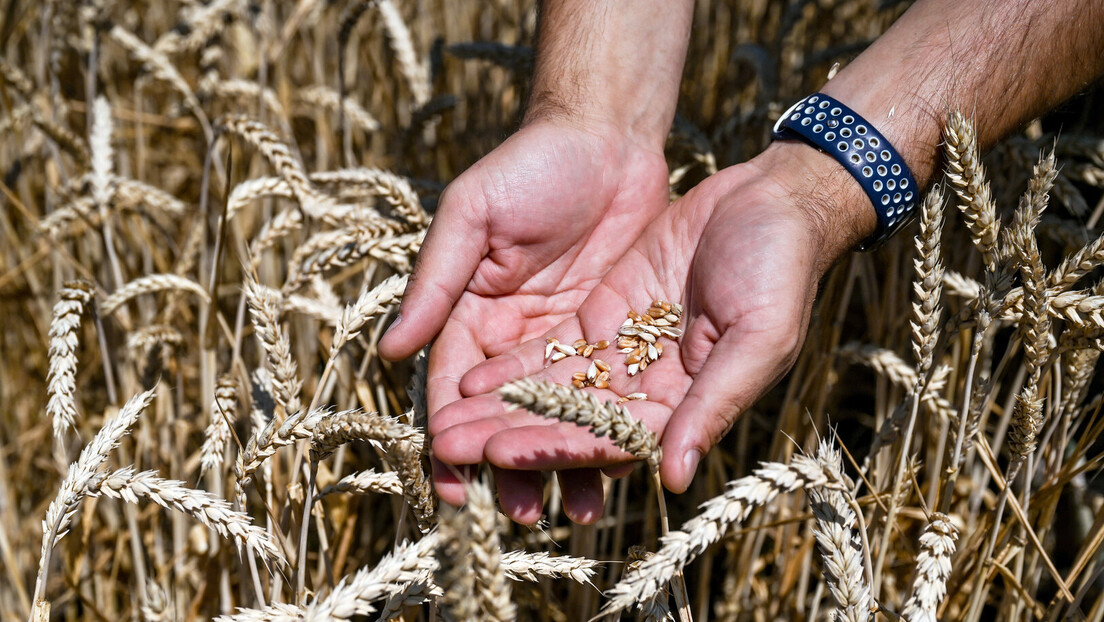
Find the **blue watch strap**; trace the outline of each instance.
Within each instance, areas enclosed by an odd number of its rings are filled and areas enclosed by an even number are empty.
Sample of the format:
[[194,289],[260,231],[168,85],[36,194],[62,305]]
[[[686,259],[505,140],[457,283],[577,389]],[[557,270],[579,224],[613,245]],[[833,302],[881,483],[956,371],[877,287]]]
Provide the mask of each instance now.
[[838,160],[858,181],[872,202],[878,219],[878,227],[874,234],[861,244],[860,250],[870,250],[893,235],[914,217],[919,203],[919,189],[911,172],[904,160],[888,141],[867,121],[839,101],[822,93],[816,93],[797,102],[778,119],[773,130],[773,139],[800,139],[818,148]]

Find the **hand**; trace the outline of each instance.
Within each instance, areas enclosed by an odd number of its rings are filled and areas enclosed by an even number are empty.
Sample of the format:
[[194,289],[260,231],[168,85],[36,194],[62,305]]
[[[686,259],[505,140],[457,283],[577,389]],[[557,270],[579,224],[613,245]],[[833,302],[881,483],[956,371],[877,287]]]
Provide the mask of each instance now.
[[[572,315],[609,269],[668,202],[667,169],[662,153],[639,145],[623,134],[601,127],[585,127],[565,121],[539,121],[526,126],[457,179],[446,190],[425,241],[397,320],[380,343],[381,354],[389,358],[405,358],[437,336],[429,360],[428,409],[431,425],[441,407],[460,399],[459,378],[475,365],[535,337]],[[539,473],[498,471],[503,506],[517,521],[534,522],[540,515]],[[434,461],[435,490],[444,501],[459,505],[465,497],[458,470]],[[596,473],[573,475],[597,480]]]
[[[702,183],[658,218],[598,285],[577,312],[543,336],[474,368],[461,379],[460,389],[467,398],[441,409],[430,425],[436,457],[448,463],[467,464],[483,459],[503,469],[553,470],[615,467],[633,460],[605,439],[598,439],[576,426],[541,419],[524,411],[510,410],[491,392],[507,380],[530,375],[568,384],[572,373],[586,369],[590,361],[574,356],[544,369],[544,336],[564,341],[613,339],[629,308],[642,312],[653,299],[685,302],[684,335],[677,347],[669,342],[661,359],[636,376],[627,376],[622,356],[613,349],[595,354],[613,365],[610,391],[597,391],[605,400],[637,391],[647,393],[648,401],[625,403],[631,413],[660,435],[664,454],[660,472],[665,486],[679,493],[688,487],[701,456],[717,443],[738,417],[792,366],[805,335],[819,280],[832,261],[874,228],[873,213],[859,188],[835,162],[803,145],[779,144],[752,162],[726,169]],[[580,490],[563,487],[564,505],[594,521],[602,514],[601,486]],[[827,204],[835,201],[859,207],[854,219],[843,209],[826,220]],[[508,485],[539,486],[539,479],[525,484],[520,478]]]

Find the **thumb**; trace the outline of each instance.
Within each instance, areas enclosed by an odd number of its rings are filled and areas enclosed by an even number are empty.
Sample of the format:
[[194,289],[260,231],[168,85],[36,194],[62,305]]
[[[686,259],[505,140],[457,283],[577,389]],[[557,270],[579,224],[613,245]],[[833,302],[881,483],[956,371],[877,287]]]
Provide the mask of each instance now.
[[397,317],[379,343],[379,352],[386,359],[395,360],[409,357],[430,342],[443,326],[455,304],[469,283],[480,261],[487,251],[488,234],[485,223],[478,220],[476,208],[454,184],[442,196],[440,206],[427,233],[403,297]]
[[716,342],[684,398],[672,414],[664,430],[662,441],[663,460],[660,466],[661,476],[666,488],[680,494],[689,487],[701,458],[725,435],[739,416],[777,381],[793,364],[802,337],[796,324],[790,331],[749,332],[738,327],[729,327]]

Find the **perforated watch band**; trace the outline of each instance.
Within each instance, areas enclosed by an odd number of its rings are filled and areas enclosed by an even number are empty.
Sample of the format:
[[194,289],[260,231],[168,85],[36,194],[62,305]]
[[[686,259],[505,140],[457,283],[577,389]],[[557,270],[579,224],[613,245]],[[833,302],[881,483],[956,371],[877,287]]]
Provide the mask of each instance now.
[[822,93],[816,93],[797,102],[779,118],[774,127],[773,134],[774,139],[800,139],[816,147],[835,158],[855,177],[871,200],[878,218],[878,227],[874,234],[861,244],[860,250],[868,250],[887,240],[914,217],[919,200],[919,190],[910,169],[897,151],[871,124],[839,101]]

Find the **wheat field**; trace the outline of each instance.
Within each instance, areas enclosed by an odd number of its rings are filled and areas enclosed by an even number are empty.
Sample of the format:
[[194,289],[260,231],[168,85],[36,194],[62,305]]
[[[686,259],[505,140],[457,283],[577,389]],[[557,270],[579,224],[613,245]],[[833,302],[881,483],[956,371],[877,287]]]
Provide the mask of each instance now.
[[[706,456],[690,491],[676,496],[658,487],[656,435],[631,417],[632,404],[601,403],[580,389],[518,379],[498,391],[511,404],[591,429],[641,460],[633,474],[606,484],[606,514],[593,526],[574,525],[563,513],[554,479],[548,479],[546,515],[535,528],[513,524],[498,511],[490,477],[472,480],[464,508],[438,505],[428,473],[425,353],[397,364],[379,358],[375,345],[394,315],[440,194],[448,182],[510,135],[523,113],[537,17],[535,2],[448,0],[229,0],[4,2],[0,19],[0,618],[6,620],[585,620],[593,618],[656,620],[1104,620],[1103,382],[1095,369],[1104,344],[1104,129],[1097,92],[1086,93],[983,154],[965,113],[945,118],[943,168],[916,224],[875,253],[851,255],[827,274],[804,348],[792,371]],[[763,150],[774,118],[885,30],[909,3],[891,0],[745,1],[698,2],[677,117],[667,144],[672,199],[712,173]]]

